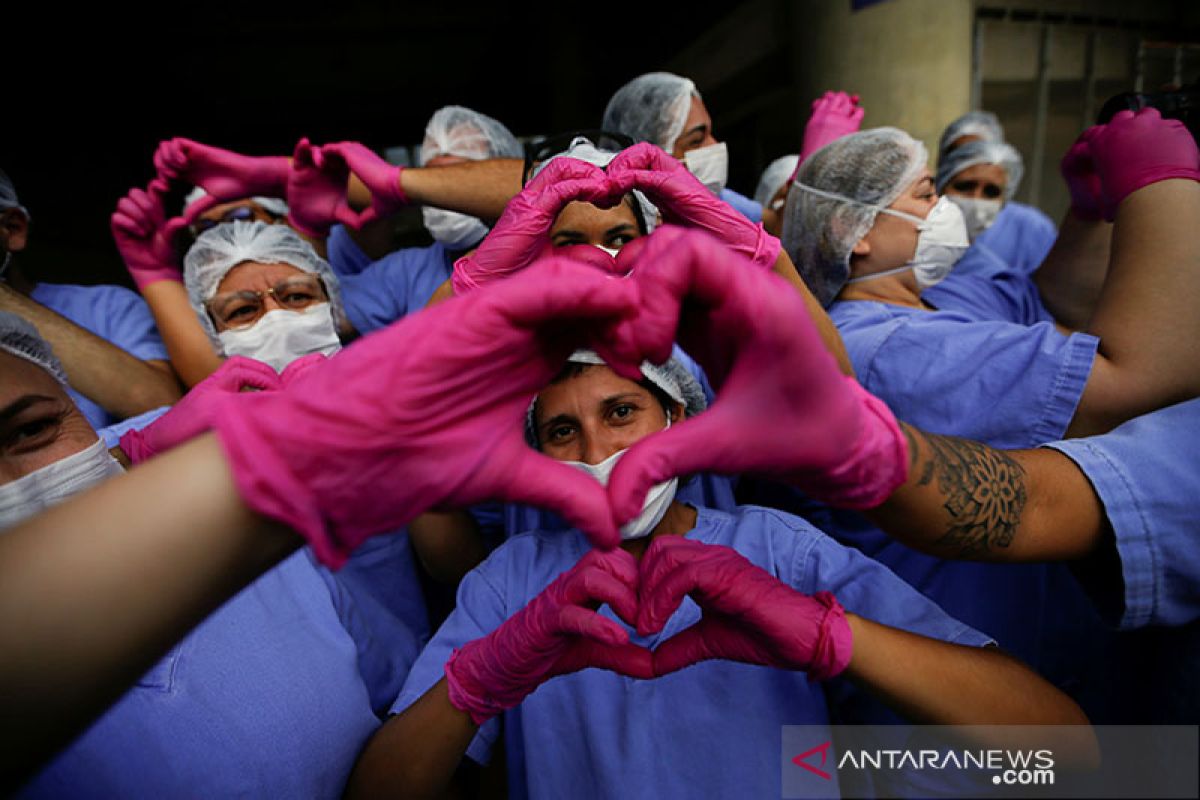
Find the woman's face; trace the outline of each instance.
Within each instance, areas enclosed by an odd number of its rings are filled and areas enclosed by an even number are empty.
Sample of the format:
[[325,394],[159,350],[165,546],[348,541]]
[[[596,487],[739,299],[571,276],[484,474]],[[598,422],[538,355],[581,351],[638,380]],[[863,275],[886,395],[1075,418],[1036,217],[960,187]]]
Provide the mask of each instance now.
[[994,164],[978,164],[967,168],[955,175],[943,188],[944,194],[977,199],[1001,199],[1004,195],[1007,185],[1007,174],[1001,166]]
[[61,384],[42,368],[24,359],[0,351],[0,485],[6,484],[83,450],[97,442],[97,434],[67,395]]
[[690,96],[689,113],[685,120],[682,131],[673,145],[672,154],[677,160],[682,160],[687,152],[719,143],[712,134],[712,120],[703,102],[697,96]]
[[206,303],[217,332],[251,325],[268,312],[279,309],[300,310],[314,304],[329,301],[323,286],[317,276],[286,264],[265,264],[257,262],[243,262],[228,272],[218,285],[216,294]]
[[[666,426],[667,418],[663,406],[650,390],[635,382],[619,376],[605,365],[584,366],[582,371],[549,386],[538,396],[534,421],[542,452],[556,459],[596,464]],[[677,406],[671,414],[676,420],[683,408]]]
[[636,218],[627,198],[612,208],[603,209],[586,202],[574,201],[567,204],[560,213],[550,231],[551,244],[556,248],[580,244],[590,244],[619,251],[625,244],[641,236]]
[[[913,221],[887,213],[878,213],[871,229],[855,247],[852,260],[852,277],[859,277],[902,266],[912,259],[916,250],[918,231]],[[918,179],[908,186],[888,208],[925,219],[938,199],[930,171],[926,167]]]

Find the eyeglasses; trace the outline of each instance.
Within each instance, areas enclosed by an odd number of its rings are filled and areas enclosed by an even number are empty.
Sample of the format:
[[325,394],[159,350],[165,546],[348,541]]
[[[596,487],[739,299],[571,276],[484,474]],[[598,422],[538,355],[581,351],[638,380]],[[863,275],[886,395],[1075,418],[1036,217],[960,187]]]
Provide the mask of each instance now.
[[217,294],[206,303],[206,308],[214,321],[227,329],[242,329],[254,325],[267,311],[266,298],[269,294],[279,306],[285,309],[297,311],[328,300],[328,295],[320,279],[315,276],[298,276],[281,281],[265,291],[254,291],[248,290]]
[[197,219],[193,226],[196,234],[198,234],[211,229],[222,223],[238,220],[246,221],[255,219],[256,212],[254,208],[249,206],[238,206],[227,211],[217,220],[202,218]]
[[583,129],[556,135],[525,144],[525,158],[522,185],[526,184],[535,165],[567,150],[576,138],[583,137],[599,149],[615,152],[621,151],[635,144],[632,138],[622,133],[597,129]]

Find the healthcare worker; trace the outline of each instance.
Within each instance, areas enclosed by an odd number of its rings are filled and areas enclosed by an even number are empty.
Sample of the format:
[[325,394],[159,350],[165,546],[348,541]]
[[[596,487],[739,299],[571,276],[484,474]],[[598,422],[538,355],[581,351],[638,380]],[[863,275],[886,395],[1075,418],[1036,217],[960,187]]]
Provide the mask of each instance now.
[[33,280],[22,268],[19,256],[29,243],[31,218],[27,209],[21,204],[11,179],[0,169],[0,311],[12,312],[32,322],[41,334],[53,342],[68,372],[70,396],[96,429],[172,403],[180,396],[181,388],[149,309],[141,297],[123,287],[112,285],[72,285]]
[[[379,722],[376,714],[394,693],[420,647],[415,637],[400,624],[384,625],[390,617],[360,606],[329,571],[316,565],[310,551],[297,552],[234,597],[160,659],[110,709],[16,792],[15,797],[225,795],[244,793],[337,797],[359,748]],[[12,410],[3,454],[5,481],[0,487],[0,527],[8,528],[82,491],[123,474],[123,470],[66,395],[62,366],[32,327],[14,315],[0,313],[0,407]],[[175,474],[177,483],[192,480],[185,472]]]
[[[1046,257],[1057,236],[1057,225],[1039,208],[1013,200],[1023,171],[1023,162],[1019,152],[1006,143],[1002,126],[994,113],[974,110],[956,119],[945,128],[939,140],[937,166],[937,186],[939,193],[971,200],[964,209],[969,229],[979,229],[970,237],[1011,269],[1028,274],[1034,272]],[[967,144],[978,145],[965,154],[955,152]],[[985,148],[980,142],[1002,147]]]
[[[860,690],[880,691],[906,713],[925,722],[1086,723],[1077,706],[1023,665],[989,646],[989,638],[955,621],[879,564],[834,542],[797,517],[753,506],[726,513],[679,503],[673,478],[652,488],[639,515],[623,524],[621,549],[605,553],[590,551],[581,533],[528,533],[508,540],[462,582],[455,610],[424,651],[393,707],[394,715],[370,742],[353,774],[348,795],[437,794],[450,783],[463,756],[486,763],[503,726],[510,795],[516,797],[585,797],[776,796],[782,793],[778,755],[781,724],[827,725],[838,712],[846,722]],[[625,449],[683,421],[686,391],[666,373],[644,368],[641,383],[619,376],[590,353],[578,353],[535,401],[530,427],[541,451],[604,483]],[[793,295],[791,309],[803,315],[803,304]],[[897,660],[914,667],[896,671]]]
[[[864,387],[884,400],[903,418],[925,430],[975,439],[997,447],[1031,447],[1068,436],[1105,432],[1126,419],[1193,395],[1200,383],[1174,323],[1196,291],[1192,275],[1177,268],[1196,259],[1197,244],[1184,219],[1196,198],[1195,143],[1152,112],[1122,117],[1089,140],[1090,153],[1107,205],[1118,218],[1113,241],[1151,242],[1139,249],[1114,246],[1104,296],[1085,333],[1062,334],[1034,296],[1026,306],[1005,306],[991,289],[977,292],[975,310],[935,310],[924,302],[922,290],[947,273],[967,242],[958,208],[936,195],[922,145],[897,129],[876,129],[845,137],[815,154],[802,167],[790,194],[783,238],[813,290],[828,305]],[[1059,683],[1085,681],[1090,652],[1110,639],[1072,577],[1062,566],[1030,565],[1008,568],[938,561],[897,544],[862,517],[841,511],[822,521],[826,530],[884,562],[956,616],[983,630]]]
[[626,83],[613,94],[606,105],[601,126],[605,130],[620,132],[639,142],[650,142],[685,165],[710,192],[729,204],[753,222],[762,222],[762,205],[727,188],[728,170],[728,152],[726,144],[715,139],[712,120],[695,85],[691,80],[666,72],[651,72],[639,76]]
[[[489,498],[529,503],[556,510],[607,548],[619,540],[602,489],[587,477],[538,454],[524,444],[522,419],[530,397],[558,371],[568,354],[614,323],[637,312],[632,285],[552,259],[488,292],[454,300],[364,339],[278,390],[228,394],[208,415],[216,435],[203,434],[8,529],[0,539],[0,610],[20,610],[3,616],[0,669],[0,776],[7,791],[40,766],[159,659],[191,626],[307,539],[318,558],[334,569],[371,536],[400,527],[428,508],[470,505]],[[60,424],[74,419],[49,372],[33,366],[42,383],[4,402],[6,425],[15,426],[23,439],[40,432],[55,443],[45,453],[64,457],[92,445],[95,435],[67,437]],[[279,735],[289,741],[320,736],[322,750],[289,781],[329,766],[354,738],[330,736],[328,719],[353,721],[367,698],[334,696],[333,687],[316,680],[296,702],[300,711],[332,702],[320,724],[312,714]],[[286,671],[322,669],[336,658],[329,635],[314,653],[300,653],[286,662]],[[298,637],[276,615],[264,632],[264,648]],[[42,485],[43,458],[6,476],[31,478],[20,486]],[[187,646],[175,661],[177,686],[189,682]],[[266,736],[230,757],[242,760],[274,743]],[[180,735],[187,742],[212,731],[209,718]],[[254,724],[265,724],[291,712],[282,707]],[[295,598],[301,604],[317,604],[320,591]],[[87,785],[109,778],[92,769]],[[231,777],[229,770],[217,766],[213,779]],[[144,763],[140,767],[158,776],[160,765]],[[12,358],[3,368],[20,368],[25,361]],[[0,386],[7,394],[17,382],[5,379]],[[260,774],[242,773],[243,787]]]

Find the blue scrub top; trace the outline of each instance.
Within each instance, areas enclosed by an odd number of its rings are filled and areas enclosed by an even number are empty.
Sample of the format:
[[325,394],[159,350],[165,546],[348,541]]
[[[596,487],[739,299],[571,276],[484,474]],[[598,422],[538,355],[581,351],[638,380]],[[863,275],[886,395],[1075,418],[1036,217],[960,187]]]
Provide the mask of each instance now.
[[977,237],[973,245],[980,245],[991,253],[1010,269],[1029,275],[1038,268],[1051,248],[1058,235],[1057,226],[1045,213],[1033,206],[1009,200],[1003,207],[992,224]]
[[454,261],[462,255],[462,251],[449,251],[439,241],[427,247],[398,250],[371,264],[356,275],[348,275],[340,277],[341,291],[347,317],[358,332],[363,335],[384,327],[407,315],[423,309],[438,287],[451,276]]
[[998,269],[987,274],[960,273],[957,267],[946,279],[921,293],[921,299],[939,310],[958,312],[976,321],[1004,321],[1028,325],[1044,322],[1055,323],[1054,317],[1043,304],[1039,290],[1030,275],[1009,269]]
[[354,275],[360,273],[372,263],[373,259],[360,248],[343,225],[335,224],[331,229],[326,241],[327,260],[333,270],[340,278],[349,275]]
[[307,547],[265,574],[207,618],[78,739],[23,788],[22,798],[203,797],[339,797],[363,744],[379,726],[380,714],[394,696],[419,648],[409,633],[357,603],[328,571],[316,566]]
[[[140,295],[124,287],[113,285],[97,285],[89,286],[62,284],[38,283],[31,293],[32,299],[94,334],[124,350],[140,360],[169,360],[166,348],[157,329],[152,313]],[[99,429],[120,421],[97,404],[68,387],[68,393],[92,426]]]
[[1200,620],[1200,508],[1200,399],[1194,399],[1133,419],[1103,435],[1044,444],[1067,455],[1086,474],[1102,504],[1113,532],[1121,566],[1123,586],[1098,587],[1097,605],[1107,613],[1109,621],[1125,630],[1150,626],[1180,626]]
[[763,206],[756,201],[728,188],[724,188],[717,196],[753,222],[758,223],[762,222]]
[[[843,679],[811,684],[804,673],[724,661],[707,661],[652,681],[630,679],[605,670],[589,669],[549,680],[503,717],[511,797],[563,798],[777,797],[781,796],[780,725],[829,723],[831,711],[841,714],[854,707],[855,687]],[[881,565],[837,543],[799,518],[773,510],[747,506],[728,513],[701,508],[689,539],[730,547],[800,592],[832,591],[848,611],[893,627],[968,646],[983,646],[991,639],[953,619]],[[509,540],[460,583],[457,606],[416,662],[392,711],[399,714],[441,679],[451,651],[494,630],[591,549],[580,531],[523,534]],[[687,597],[659,635],[643,639],[623,624],[635,643],[651,647],[700,620],[700,610]],[[472,759],[486,763],[500,731],[500,717],[483,725],[467,750]],[[617,620],[608,606],[601,606],[599,614]]]

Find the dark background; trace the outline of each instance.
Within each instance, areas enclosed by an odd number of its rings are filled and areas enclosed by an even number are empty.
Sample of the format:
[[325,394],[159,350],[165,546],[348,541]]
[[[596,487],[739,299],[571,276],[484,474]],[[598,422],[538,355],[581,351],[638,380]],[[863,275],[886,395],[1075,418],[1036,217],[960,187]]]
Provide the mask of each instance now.
[[[614,90],[636,74],[666,67],[672,55],[718,21],[729,5],[670,2],[621,6],[523,7],[498,3],[400,3],[191,4],[151,11],[105,7],[76,10],[37,1],[3,11],[0,33],[5,101],[0,107],[0,167],[8,172],[33,219],[31,246],[19,257],[26,270],[44,281],[129,283],[109,234],[108,217],[124,192],[153,178],[152,153],[160,140],[179,135],[247,154],[287,154],[302,135],[317,143],[354,138],[376,149],[419,144],[429,115],[444,104],[462,104],[498,118],[520,137],[599,125],[605,103]],[[746,164],[742,192],[753,192],[754,165]]]

